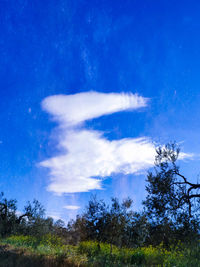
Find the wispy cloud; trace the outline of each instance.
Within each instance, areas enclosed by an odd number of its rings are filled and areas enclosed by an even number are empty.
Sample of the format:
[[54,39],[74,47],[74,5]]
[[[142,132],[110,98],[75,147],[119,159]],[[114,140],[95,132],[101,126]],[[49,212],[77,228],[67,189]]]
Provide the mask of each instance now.
[[51,114],[55,120],[59,121],[61,125],[70,126],[78,124],[87,120],[96,118],[107,114],[111,114],[115,112],[131,109],[137,109],[146,106],[148,99],[137,95],[131,94],[124,94],[110,93],[108,94],[91,91],[91,92],[80,93],[72,95],[58,95],[50,96],[44,99],[42,103],[42,108]]
[[67,205],[63,207],[64,209],[73,210],[77,210],[81,207],[80,206],[72,205]]
[[[110,176],[115,173],[122,173],[127,174],[140,172],[149,167],[153,164],[155,153],[154,145],[147,137],[139,138],[128,138],[110,141],[103,136],[103,132],[85,129],[83,125],[84,121],[120,111],[131,109],[137,109],[147,105],[147,99],[137,95],[120,93],[122,94],[112,93],[108,94],[95,92],[87,92],[71,95],[58,95],[47,97],[42,103],[42,107],[53,116],[53,119],[59,122],[60,129],[61,133],[58,137],[58,145],[62,150],[62,154],[48,159],[40,163],[43,166],[49,168],[50,177],[51,181],[47,189],[58,194],[66,193],[85,192],[90,190],[102,188],[102,179]],[[81,123],[83,127],[75,127]]]
[[62,220],[61,216],[57,213],[53,212],[51,214],[51,212],[47,214],[47,217],[51,217],[52,218],[56,221],[58,220]]

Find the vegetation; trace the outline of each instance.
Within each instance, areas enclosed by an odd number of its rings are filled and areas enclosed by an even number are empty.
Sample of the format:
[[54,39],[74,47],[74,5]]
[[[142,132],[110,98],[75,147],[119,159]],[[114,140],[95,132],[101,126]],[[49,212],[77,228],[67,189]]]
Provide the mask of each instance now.
[[[120,248],[113,245],[112,254],[110,252],[110,245],[106,243],[101,243],[93,241],[85,241],[81,242],[76,246],[66,245],[59,238],[55,238],[55,236],[48,235],[41,238],[35,238],[31,236],[12,236],[8,238],[2,239],[0,244],[4,249],[4,254],[0,256],[0,266],[8,266],[6,265],[1,265],[5,260],[5,251],[8,251],[7,263],[9,262],[10,256],[9,252],[15,247],[15,255],[18,255],[18,261],[14,260],[16,265],[8,265],[11,266],[37,266],[33,264],[39,263],[43,266],[178,266],[182,267],[195,266],[199,266],[200,258],[200,251],[199,246],[188,248],[180,244],[167,250],[162,244],[156,247],[151,246],[134,248]],[[23,265],[23,260],[33,265]],[[28,258],[31,261],[27,261]]]
[[84,213],[80,215],[65,226],[63,221],[59,220],[54,222],[52,218],[46,218],[43,206],[36,200],[27,203],[22,214],[17,214],[17,200],[7,200],[2,192],[0,196],[0,266],[200,266],[200,249],[199,242],[200,238],[199,203],[200,196],[198,192],[199,184],[190,182],[180,171],[177,162],[180,152],[175,144],[169,144],[163,147],[158,148],[154,169],[148,173],[146,186],[147,196],[143,203],[145,209],[141,212],[135,212],[132,208],[132,201],[129,197],[121,203],[115,198],[111,198],[111,205],[107,205],[103,200],[99,201],[94,195],[91,199]]
[[167,246],[176,243],[178,239],[185,243],[197,241],[199,238],[199,207],[200,194],[198,194],[198,189],[200,188],[200,184],[189,182],[187,178],[182,174],[180,172],[179,167],[176,163],[180,152],[180,149],[173,143],[157,149],[157,153],[154,171],[149,173],[147,177],[147,187],[146,185],[147,195],[146,199],[143,203],[146,209],[145,213],[150,224],[149,238],[148,243],[155,245],[163,242]]

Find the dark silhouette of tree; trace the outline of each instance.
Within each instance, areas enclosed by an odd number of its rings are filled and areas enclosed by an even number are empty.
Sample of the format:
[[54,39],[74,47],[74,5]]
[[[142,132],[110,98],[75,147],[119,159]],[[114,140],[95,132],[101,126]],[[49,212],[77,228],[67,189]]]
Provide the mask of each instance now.
[[111,254],[112,252],[112,245],[115,245],[121,247],[125,246],[130,247],[136,247],[142,245],[145,241],[148,234],[148,223],[146,218],[144,214],[140,214],[135,212],[131,210],[132,204],[132,200],[129,198],[120,203],[118,199],[114,198],[111,199],[111,205],[106,205],[103,200],[98,201],[94,195],[89,202],[85,212],[81,216],[79,215],[75,221],[71,221],[67,226],[68,234],[69,235],[68,239],[69,241],[71,236],[70,244],[74,240],[78,242],[85,240],[94,240],[100,242],[106,242],[111,244]]
[[22,227],[22,232],[25,234],[29,234],[37,236],[40,236],[48,233],[53,232],[54,228],[53,230],[54,225],[53,220],[51,217],[46,218],[45,215],[45,210],[41,203],[37,200],[35,198],[31,204],[30,200],[24,208],[24,214],[20,216],[24,218],[27,218],[22,222],[24,222],[23,229]]
[[2,191],[0,194],[0,232],[1,236],[5,236],[11,233],[15,233],[14,232],[16,228],[16,224],[17,218],[16,213],[17,209],[16,205],[17,201],[15,200],[6,200],[8,199],[4,197],[4,193]]
[[66,239],[69,244],[75,245],[82,241],[88,240],[88,235],[87,231],[85,218],[81,215],[77,215],[76,220],[70,220],[67,225],[67,237]]
[[153,171],[149,172],[147,178],[147,185],[146,187],[147,195],[146,199],[143,203],[146,209],[146,213],[151,223],[151,232],[150,236],[157,242],[155,243],[164,242],[167,246],[171,239],[177,238],[175,234],[179,233],[179,238],[183,238],[182,232],[185,238],[190,236],[191,237],[198,232],[198,207],[200,195],[198,191],[200,184],[189,182],[188,180],[180,171],[177,161],[180,154],[180,148],[175,143],[171,143],[159,148],[156,151],[155,167]]
[[17,201],[14,199],[9,200],[5,197],[3,192],[0,193],[0,236],[7,236],[11,234],[16,234],[41,235],[49,233],[54,231],[54,224],[53,219],[49,217],[47,219],[45,216],[45,210],[39,201],[35,200],[31,203],[32,202],[28,202],[24,208],[24,212],[20,214],[17,210]]
[[83,216],[84,218],[87,235],[87,239],[90,240],[96,240],[100,242],[104,242],[105,240],[105,228],[107,225],[107,220],[108,207],[103,200],[99,201],[98,202],[96,196],[92,196],[90,201],[89,202],[87,208],[86,206],[86,211]]

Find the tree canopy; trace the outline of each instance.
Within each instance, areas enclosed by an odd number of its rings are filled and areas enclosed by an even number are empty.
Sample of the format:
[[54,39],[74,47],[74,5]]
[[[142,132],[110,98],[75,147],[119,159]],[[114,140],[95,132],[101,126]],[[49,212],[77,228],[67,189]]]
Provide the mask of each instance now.
[[200,188],[199,182],[195,183],[190,180],[181,172],[178,164],[178,160],[180,155],[180,149],[175,143],[171,143],[156,149],[155,167],[148,173],[146,183],[146,198],[143,202],[144,209],[139,212],[134,211],[132,206],[133,202],[130,198],[125,199],[121,202],[116,198],[111,198],[110,205],[101,200],[97,200],[96,195],[91,198],[84,212],[78,215],[75,220],[71,220],[66,227],[62,219],[55,222],[50,217],[46,217],[44,207],[36,200],[29,202],[25,205],[23,213],[17,212],[17,201],[13,199],[9,200],[5,197],[3,192],[0,195],[0,236],[6,236],[13,234],[20,234],[37,236],[41,236],[50,233],[61,236],[68,244],[76,244],[81,241],[90,240],[94,240],[98,242],[106,242],[111,244],[111,252],[113,244],[119,247],[137,247],[145,245],[158,245],[162,243],[167,247],[172,244],[176,244],[180,240],[184,242],[193,242],[199,239],[200,227],[199,213],[200,195],[198,191]]
[[[180,149],[174,142],[158,148],[156,150],[155,166],[154,170],[149,172],[147,176],[147,184],[146,188],[147,194],[146,200],[143,202],[147,216],[152,225],[154,225],[154,231],[158,233],[159,228],[162,238],[157,241],[169,242],[170,237],[182,239],[183,237],[188,238],[197,233],[199,228],[199,201],[200,195],[198,191],[200,184],[191,182],[180,172],[180,168],[177,163],[180,153]],[[179,233],[178,238],[175,234]]]

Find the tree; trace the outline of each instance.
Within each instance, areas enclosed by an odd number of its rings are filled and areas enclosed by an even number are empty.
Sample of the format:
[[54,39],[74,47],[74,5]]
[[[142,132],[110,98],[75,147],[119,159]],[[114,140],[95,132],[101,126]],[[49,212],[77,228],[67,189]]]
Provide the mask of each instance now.
[[47,219],[45,216],[45,210],[41,203],[38,200],[34,199],[32,203],[29,200],[24,208],[24,214],[20,216],[24,218],[26,218],[24,222],[25,223],[23,231],[24,234],[29,234],[39,236],[46,234],[50,232],[53,232],[53,219],[49,217]]
[[128,242],[130,241],[131,235],[130,227],[132,226],[132,221],[134,212],[130,209],[133,201],[129,198],[125,199],[121,204],[117,198],[111,198],[112,204],[106,215],[105,226],[105,233],[104,233],[106,240],[108,243],[116,245],[120,247],[124,246],[128,246]]
[[17,209],[16,205],[17,201],[13,199],[9,200],[6,200],[8,199],[4,197],[4,193],[2,191],[0,194],[0,232],[1,236],[5,236],[9,234],[14,232],[16,228],[17,217],[16,213]]
[[3,192],[1,192],[0,195],[0,232],[1,236],[4,236],[17,233],[26,233],[30,234],[33,232],[37,232],[41,230],[41,225],[43,228],[43,232],[45,227],[48,228],[46,231],[47,232],[49,231],[49,226],[53,224],[53,223],[52,219],[47,218],[46,220],[44,217],[45,211],[42,205],[36,200],[33,201],[33,203],[28,202],[24,209],[24,213],[20,214],[17,211],[17,202],[14,198],[9,200],[5,197]]
[[167,245],[174,237],[174,233],[180,233],[180,238],[184,238],[181,233],[185,232],[185,237],[192,237],[191,233],[196,234],[198,231],[198,213],[197,204],[199,204],[200,195],[198,191],[200,184],[189,182],[187,178],[181,173],[177,161],[180,154],[180,148],[175,143],[171,143],[156,149],[155,167],[153,171],[149,172],[147,178],[147,185],[146,187],[147,195],[146,199],[143,203],[146,209],[146,213],[151,222],[152,227],[151,230],[151,236],[157,235],[155,239],[158,242],[162,241]]
[[111,199],[111,205],[106,205],[103,200],[97,201],[97,199],[94,195],[89,202],[85,212],[81,216],[77,216],[76,220],[69,222],[67,227],[68,233],[68,239],[70,243],[77,242],[85,240],[94,240],[100,242],[106,242],[111,244],[111,254],[112,252],[112,245],[115,245],[121,247],[125,246],[130,247],[136,247],[144,243],[148,234],[148,223],[145,215],[134,212],[131,210],[132,202],[130,198],[125,199],[121,204],[118,199],[114,198]]
[[71,220],[68,222],[67,229],[67,234],[65,238],[67,242],[68,243],[73,245],[77,245],[79,242],[83,241],[88,240],[88,235],[86,225],[86,221],[84,217],[85,216],[77,215],[76,220]]
[[44,235],[48,233],[53,233],[60,236],[66,234],[66,229],[64,226],[64,222],[60,220],[54,223],[53,218],[45,216],[45,210],[41,203],[37,200],[35,200],[31,203],[30,201],[25,205],[23,214],[17,210],[17,202],[14,198],[9,200],[5,197],[3,191],[0,194],[0,236],[7,236],[11,234],[18,234],[31,235],[40,236]]
[[107,222],[108,207],[103,200],[99,201],[98,202],[96,196],[92,196],[90,201],[89,202],[87,208],[86,206],[86,211],[83,215],[84,220],[83,220],[86,233],[87,233],[87,239],[90,240],[96,240],[100,242],[105,242],[105,229]]

